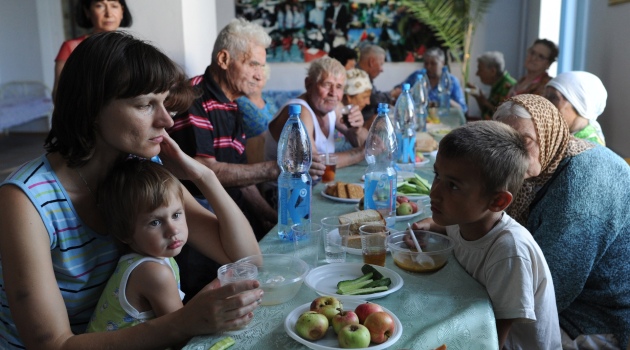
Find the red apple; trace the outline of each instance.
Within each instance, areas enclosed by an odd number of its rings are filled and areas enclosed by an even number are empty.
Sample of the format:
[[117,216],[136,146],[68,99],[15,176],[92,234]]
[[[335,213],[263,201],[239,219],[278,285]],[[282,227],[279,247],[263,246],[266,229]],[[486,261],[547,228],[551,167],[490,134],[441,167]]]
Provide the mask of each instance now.
[[372,313],[368,316],[364,322],[364,325],[370,332],[371,341],[375,343],[379,344],[383,343],[388,340],[390,336],[394,333],[395,329],[395,324],[393,318],[387,312],[381,311]]
[[330,323],[331,323],[334,316],[339,313],[339,309],[343,307],[341,302],[337,298],[330,296],[324,296],[315,299],[311,304],[310,311],[314,311],[319,313],[325,315]]
[[410,201],[409,202],[410,206],[411,204],[412,209],[412,213],[417,213],[418,211],[418,206],[416,202]]
[[335,333],[339,334],[340,329],[347,325],[356,324],[360,324],[359,319],[357,315],[354,311],[344,311],[341,309],[338,310],[341,311],[332,318],[332,326]]
[[399,203],[404,203],[409,202],[409,201],[408,197],[401,195],[397,195],[396,200]]
[[366,348],[370,345],[371,336],[369,330],[365,326],[358,324],[354,324],[350,325],[347,325],[340,329],[338,336],[339,344],[341,348]]
[[357,314],[360,323],[363,324],[366,319],[371,313],[383,311],[382,307],[379,305],[375,303],[366,302],[357,306],[355,309],[355,313]]
[[329,322],[325,315],[318,313],[314,311],[306,311],[300,315],[296,323],[295,328],[296,333],[301,337],[308,340],[316,340],[320,339],[324,337],[329,327]]

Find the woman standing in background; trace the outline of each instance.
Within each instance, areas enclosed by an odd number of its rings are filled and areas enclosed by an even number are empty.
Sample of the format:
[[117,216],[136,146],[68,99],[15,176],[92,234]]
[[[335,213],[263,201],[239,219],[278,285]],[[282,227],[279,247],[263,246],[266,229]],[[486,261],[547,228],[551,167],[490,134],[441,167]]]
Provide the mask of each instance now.
[[[124,0],[81,0],[76,3],[75,16],[76,24],[81,27],[88,29],[93,28],[91,34],[102,32],[117,30],[120,27],[130,27],[132,23],[132,16]],[[54,84],[52,93],[54,101],[60,74],[68,58],[72,52],[81,42],[87,38],[90,34],[87,34],[74,39],[68,40],[63,43],[55,60],[55,71]]]

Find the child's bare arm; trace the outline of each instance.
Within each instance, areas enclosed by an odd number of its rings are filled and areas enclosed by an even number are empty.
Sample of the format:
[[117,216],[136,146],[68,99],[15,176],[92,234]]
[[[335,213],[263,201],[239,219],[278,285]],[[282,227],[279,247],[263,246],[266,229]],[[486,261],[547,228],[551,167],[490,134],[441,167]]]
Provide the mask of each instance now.
[[170,267],[154,262],[149,261],[141,264],[134,269],[129,278],[127,289],[125,292],[131,305],[140,311],[148,311],[139,309],[143,300],[146,300],[157,317],[173,312],[183,307],[182,301],[180,297],[175,277]]
[[510,330],[513,320],[511,319],[497,319],[496,322],[497,331],[499,343],[499,349],[503,349],[506,340]]

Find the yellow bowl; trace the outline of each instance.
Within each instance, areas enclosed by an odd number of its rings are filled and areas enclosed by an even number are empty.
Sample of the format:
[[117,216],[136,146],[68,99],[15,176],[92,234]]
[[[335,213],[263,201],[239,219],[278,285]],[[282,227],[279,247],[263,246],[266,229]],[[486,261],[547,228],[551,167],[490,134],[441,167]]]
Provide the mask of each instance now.
[[388,246],[396,265],[401,269],[412,272],[433,272],[439,270],[446,265],[454,247],[454,241],[449,237],[445,235],[428,231],[415,230],[417,239],[423,251],[419,252],[413,247],[407,246],[403,239],[408,233],[408,231],[400,231],[389,236],[388,241]]

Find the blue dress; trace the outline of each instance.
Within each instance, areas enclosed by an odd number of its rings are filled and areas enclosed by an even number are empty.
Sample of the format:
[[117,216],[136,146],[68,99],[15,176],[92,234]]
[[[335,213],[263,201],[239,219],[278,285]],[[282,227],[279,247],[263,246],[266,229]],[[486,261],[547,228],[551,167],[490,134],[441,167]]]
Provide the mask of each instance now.
[[245,96],[241,96],[235,100],[238,106],[239,111],[242,113],[243,121],[243,127],[246,137],[247,138],[251,138],[262,134],[268,127],[268,125],[277,111],[276,106],[265,99],[265,107],[261,109],[257,107],[254,103]]

